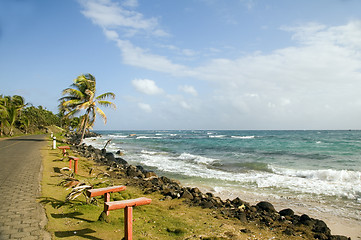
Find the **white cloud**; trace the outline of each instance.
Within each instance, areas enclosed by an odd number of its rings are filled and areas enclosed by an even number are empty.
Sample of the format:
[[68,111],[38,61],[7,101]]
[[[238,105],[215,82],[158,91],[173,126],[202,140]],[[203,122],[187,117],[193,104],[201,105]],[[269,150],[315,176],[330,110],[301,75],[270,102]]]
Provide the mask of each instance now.
[[[340,115],[349,113],[360,107],[355,104],[361,102],[361,97],[357,90],[361,88],[361,21],[351,21],[345,25],[335,26],[328,26],[317,23],[312,23],[296,26],[284,26],[280,29],[291,33],[294,45],[276,49],[267,53],[258,52],[252,53],[243,53],[237,58],[220,58],[206,59],[198,66],[177,63],[169,57],[136,45],[130,40],[121,39],[125,35],[117,33],[117,28],[126,28],[130,36],[140,32],[151,33],[155,36],[168,35],[160,27],[156,18],[146,18],[138,12],[125,10],[119,5],[108,0],[81,1],[85,9],[82,13],[89,18],[96,24],[102,27],[106,36],[117,43],[118,47],[121,51],[123,63],[137,67],[188,79],[199,79],[209,83],[213,87],[212,97],[204,100],[202,116],[213,114],[218,117],[220,122],[227,123],[236,127],[240,124],[249,122],[269,127],[281,125],[285,128],[305,122],[326,122],[337,113]],[[134,87],[139,91],[146,94],[156,94],[165,93],[151,80],[139,79],[132,81]],[[163,43],[170,50],[190,56],[194,55],[197,51],[187,49],[183,50],[174,45],[167,45]],[[192,86],[182,86],[178,90],[197,96],[197,91]],[[182,99],[178,99],[179,106],[186,109],[192,105]],[[208,56],[215,52],[219,55],[223,52],[206,45],[204,49],[211,49]],[[254,5],[254,1],[244,1],[251,9]]]
[[77,0],[80,2],[84,9],[82,12],[83,15],[92,20],[93,23],[100,26],[104,29],[115,29],[120,28],[125,31],[130,36],[136,33],[141,30],[151,33],[157,36],[163,36],[168,35],[163,30],[159,29],[158,24],[158,20],[155,18],[146,18],[140,13],[132,10],[128,10],[123,7],[136,7],[138,3],[133,0],[128,0],[123,2],[123,6],[117,3],[110,0]]
[[150,105],[145,103],[138,103],[138,107],[142,110],[147,113],[151,113],[152,111],[152,109]]
[[198,94],[198,93],[193,86],[185,85],[181,86],[179,86],[179,90],[180,90],[186,93],[190,94],[194,96],[197,96]]
[[163,89],[159,88],[155,83],[153,80],[145,79],[134,79],[133,81],[132,79],[132,84],[136,89],[138,91],[145,94],[150,95],[162,94],[164,92]]
[[128,7],[137,7],[138,5],[138,0],[124,0],[122,4],[123,6]]

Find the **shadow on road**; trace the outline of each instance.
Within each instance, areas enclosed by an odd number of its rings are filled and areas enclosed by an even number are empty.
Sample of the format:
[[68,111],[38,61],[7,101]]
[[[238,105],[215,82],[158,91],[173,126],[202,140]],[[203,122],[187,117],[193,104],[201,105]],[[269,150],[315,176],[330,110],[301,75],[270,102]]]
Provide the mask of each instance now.
[[13,138],[5,140],[8,141],[27,141],[31,142],[29,141],[36,142],[42,142],[46,141],[46,139],[42,139],[30,138]]

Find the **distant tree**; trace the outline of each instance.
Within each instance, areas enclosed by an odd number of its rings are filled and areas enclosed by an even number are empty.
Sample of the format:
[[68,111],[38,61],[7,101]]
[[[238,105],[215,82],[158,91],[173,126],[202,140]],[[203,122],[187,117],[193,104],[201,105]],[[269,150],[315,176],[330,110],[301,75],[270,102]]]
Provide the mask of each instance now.
[[61,121],[58,115],[56,115],[42,106],[34,107],[35,106],[31,106],[24,108],[22,112],[22,115],[19,121],[19,128],[21,128],[27,131],[26,128],[29,130],[34,131],[42,129],[46,127],[46,126],[55,125],[60,126]]
[[107,120],[105,113],[96,105],[108,107],[109,106],[115,108],[115,104],[111,102],[103,99],[110,97],[113,99],[115,98],[115,94],[111,92],[104,93],[96,97],[96,80],[94,76],[90,74],[84,74],[77,77],[74,81],[70,88],[64,89],[62,93],[65,96],[59,99],[60,103],[60,108],[66,112],[65,117],[71,117],[82,112],[80,111],[85,111],[80,126],[82,133],[81,137],[80,142],[81,143],[84,137],[85,131],[93,127],[96,118],[96,114],[99,114],[103,118],[105,125]]

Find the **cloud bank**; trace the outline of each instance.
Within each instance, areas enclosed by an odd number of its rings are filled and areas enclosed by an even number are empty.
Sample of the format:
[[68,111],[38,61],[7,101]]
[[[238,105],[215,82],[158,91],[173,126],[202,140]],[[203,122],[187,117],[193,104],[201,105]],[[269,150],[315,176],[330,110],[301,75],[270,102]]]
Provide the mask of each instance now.
[[[336,128],[343,122],[347,125],[349,117],[361,117],[354,109],[361,109],[361,99],[358,89],[361,89],[361,21],[357,20],[338,26],[328,26],[315,22],[297,26],[281,26],[279,30],[288,33],[293,42],[293,46],[286,46],[267,53],[257,52],[240,55],[238,58],[202,58],[201,64],[195,65],[191,63],[177,63],[168,56],[155,53],[150,50],[135,45],[131,38],[137,34],[141,34],[153,37],[167,37],[171,35],[163,30],[157,18],[146,18],[140,13],[133,10],[127,10],[125,5],[117,4],[109,0],[91,0],[89,1],[80,1],[84,9],[82,13],[94,23],[102,28],[107,38],[115,42],[120,51],[124,64],[166,74],[181,79],[201,80],[209,84],[210,97],[201,98],[194,87],[185,84],[179,87],[179,91],[197,98],[192,100],[197,101],[202,116],[213,116],[214,121],[223,126],[241,129],[245,126],[249,128]],[[165,90],[158,88],[153,80],[140,79],[132,81],[133,86],[140,92],[150,95],[162,94]],[[192,102],[185,102],[183,97],[179,102],[183,109],[191,109]],[[184,55],[193,56],[200,51],[188,49],[183,51]],[[136,1],[127,1],[132,3],[132,9],[138,5]],[[151,108],[143,105],[143,111]]]

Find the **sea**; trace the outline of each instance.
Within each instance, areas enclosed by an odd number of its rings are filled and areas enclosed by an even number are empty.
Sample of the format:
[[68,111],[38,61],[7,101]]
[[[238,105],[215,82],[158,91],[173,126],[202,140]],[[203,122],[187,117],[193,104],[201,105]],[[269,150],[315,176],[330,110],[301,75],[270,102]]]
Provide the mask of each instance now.
[[94,131],[102,136],[85,139],[85,143],[101,149],[110,140],[107,150],[115,153],[120,150],[123,154],[121,157],[133,165],[139,165],[160,175],[179,180],[183,186],[197,187],[206,192],[210,192],[223,198],[232,199],[238,197],[251,203],[259,201],[268,201],[275,203],[276,209],[290,208],[305,212],[314,217],[329,215],[338,219],[346,219],[351,220],[361,225],[361,131],[355,130],[335,131],[317,131],[313,130],[281,131],[185,130],[151,130],[147,131]]

